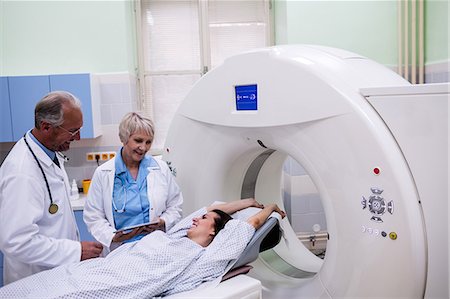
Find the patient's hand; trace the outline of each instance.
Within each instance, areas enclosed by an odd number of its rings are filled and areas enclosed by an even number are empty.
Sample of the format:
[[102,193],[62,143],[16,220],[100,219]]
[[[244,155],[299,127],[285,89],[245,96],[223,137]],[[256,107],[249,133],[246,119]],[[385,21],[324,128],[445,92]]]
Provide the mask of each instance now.
[[248,198],[244,199],[241,200],[247,201],[248,208],[249,207],[254,207],[263,209],[264,207],[264,205],[259,203],[260,202],[258,202],[253,198]]
[[259,212],[248,219],[247,222],[251,225],[256,229],[260,228],[262,225],[268,218],[272,212],[276,212],[280,214],[283,219],[286,215],[286,213],[279,208],[277,204],[272,203],[267,205]]
[[286,215],[285,211],[281,210],[278,206],[279,205],[273,204],[274,205],[273,210],[273,211],[278,213],[280,214],[282,218],[286,217]]
[[215,204],[206,208],[208,212],[214,210],[212,209],[217,209],[221,210],[226,213],[230,214],[230,215],[240,210],[241,210],[245,209],[249,207],[264,208],[264,206],[258,202],[253,198],[244,198],[246,199],[235,200],[230,202],[218,204]]

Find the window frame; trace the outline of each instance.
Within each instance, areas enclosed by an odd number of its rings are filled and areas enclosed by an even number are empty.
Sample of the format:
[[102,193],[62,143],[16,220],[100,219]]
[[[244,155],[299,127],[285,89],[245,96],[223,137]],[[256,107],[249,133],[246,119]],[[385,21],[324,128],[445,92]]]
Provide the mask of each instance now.
[[[210,29],[208,7],[209,2],[219,0],[196,0],[198,7],[199,43],[199,62],[200,68],[197,70],[181,70],[159,71],[146,70],[145,61],[145,55],[146,51],[143,40],[143,21],[142,10],[144,2],[152,0],[135,0],[136,27],[137,43],[137,55],[138,67],[136,71],[137,75],[138,103],[138,109],[155,121],[155,102],[152,96],[151,88],[146,84],[147,78],[152,76],[177,75],[199,75],[201,77],[211,70],[212,66],[211,55],[212,50],[210,36]],[[264,24],[266,25],[264,46],[272,46],[274,42],[274,16],[272,0],[247,0],[250,1],[259,1],[263,2],[264,18]],[[160,153],[163,148],[154,148],[154,152]]]

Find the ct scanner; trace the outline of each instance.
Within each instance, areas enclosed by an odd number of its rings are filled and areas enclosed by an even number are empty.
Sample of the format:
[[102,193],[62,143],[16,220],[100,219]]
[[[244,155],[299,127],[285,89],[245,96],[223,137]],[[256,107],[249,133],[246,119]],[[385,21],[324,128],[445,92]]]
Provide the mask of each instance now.
[[412,85],[390,70],[370,60],[350,52],[321,46],[295,45],[274,47],[252,51],[232,57],[200,79],[188,94],[174,118],[167,137],[163,159],[170,163],[185,198],[184,215],[215,200],[231,200],[252,196],[263,203],[276,202],[283,207],[281,175],[283,163],[289,155],[305,168],[319,191],[326,216],[329,238],[324,260],[316,257],[299,242],[287,219],[283,219],[284,238],[272,251],[269,258],[259,257],[249,275],[225,281],[227,289],[211,291],[208,298],[259,298],[262,292],[264,298],[338,298],[342,297],[415,298],[449,298],[448,217],[448,142],[449,84]]

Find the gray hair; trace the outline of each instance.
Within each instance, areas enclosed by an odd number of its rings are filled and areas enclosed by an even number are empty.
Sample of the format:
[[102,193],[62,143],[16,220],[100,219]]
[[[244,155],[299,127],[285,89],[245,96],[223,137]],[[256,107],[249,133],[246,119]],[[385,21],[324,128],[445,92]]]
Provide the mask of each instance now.
[[154,137],[154,123],[150,118],[145,116],[140,113],[136,112],[128,112],[123,118],[119,126],[119,138],[122,143],[127,143],[131,135],[135,133],[140,131],[144,132],[149,135],[152,141]]
[[81,111],[81,103],[79,99],[70,93],[65,91],[53,91],[44,96],[35,106],[35,127],[40,129],[40,123],[44,121],[56,127],[61,125],[64,121],[64,117],[63,104],[69,104],[76,108],[79,108]]

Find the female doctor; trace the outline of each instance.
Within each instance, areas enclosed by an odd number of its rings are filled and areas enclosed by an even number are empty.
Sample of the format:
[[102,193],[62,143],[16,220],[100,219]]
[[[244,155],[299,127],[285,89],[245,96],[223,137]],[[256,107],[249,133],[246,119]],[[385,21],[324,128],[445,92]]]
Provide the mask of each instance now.
[[[135,241],[140,239],[145,235],[155,230],[168,230],[181,219],[181,207],[183,200],[182,195],[167,164],[163,161],[146,154],[150,149],[154,135],[154,129],[153,122],[148,118],[136,112],[130,112],[124,116],[119,126],[119,136],[123,146],[114,158],[108,161],[96,169],[92,179],[84,210],[84,219],[89,231],[97,241],[103,244],[104,248],[103,254],[105,255],[125,242]],[[138,227],[128,229],[134,226]]]

